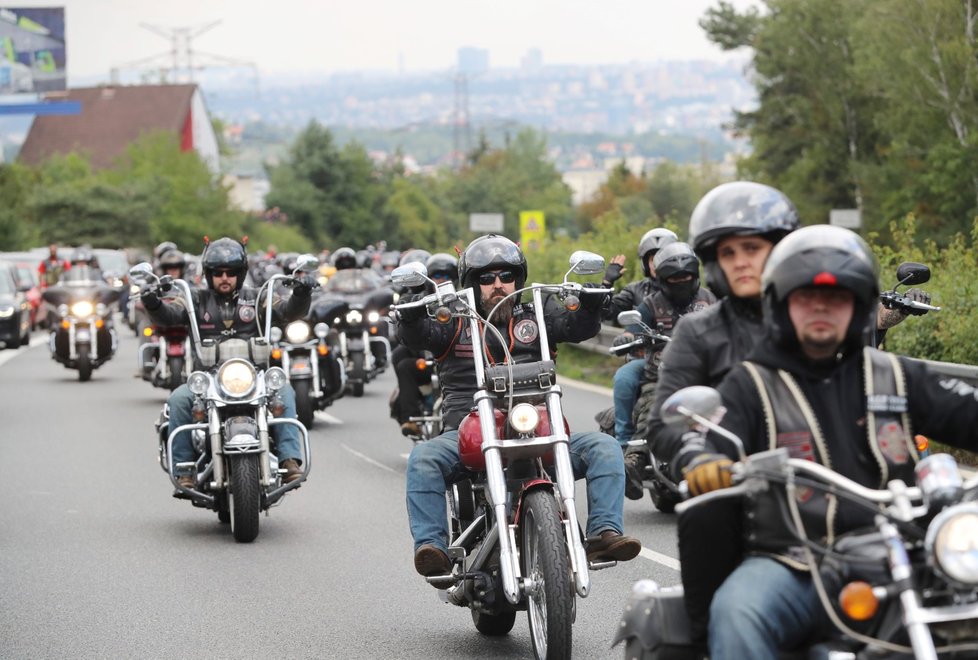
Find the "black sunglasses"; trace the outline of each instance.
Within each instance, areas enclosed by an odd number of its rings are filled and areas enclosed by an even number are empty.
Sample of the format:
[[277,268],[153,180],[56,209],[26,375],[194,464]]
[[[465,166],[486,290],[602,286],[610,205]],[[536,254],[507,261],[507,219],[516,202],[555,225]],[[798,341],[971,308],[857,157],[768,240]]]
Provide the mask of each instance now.
[[491,271],[489,272],[484,272],[478,276],[478,281],[480,285],[492,285],[496,281],[497,277],[501,283],[506,284],[515,282],[516,274],[511,271]]
[[216,277],[237,277],[237,271],[221,269],[222,270],[214,270],[212,274]]

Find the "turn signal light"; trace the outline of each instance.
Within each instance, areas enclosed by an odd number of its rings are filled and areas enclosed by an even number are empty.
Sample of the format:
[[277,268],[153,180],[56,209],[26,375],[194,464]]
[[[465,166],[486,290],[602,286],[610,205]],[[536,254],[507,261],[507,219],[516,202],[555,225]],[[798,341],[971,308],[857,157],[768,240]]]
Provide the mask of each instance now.
[[272,359],[279,360],[281,359],[282,355],[282,350],[278,348],[276,348],[272,350],[271,355]]
[[424,371],[427,367],[427,362],[424,358],[420,358],[416,360],[416,368],[420,371]]
[[870,619],[877,613],[879,606],[879,601],[871,585],[863,581],[856,581],[848,584],[843,588],[839,596],[839,603],[842,610],[849,618],[858,621],[864,621]]
[[105,324],[103,319],[97,319],[95,323],[96,328],[100,329],[104,327],[104,323]]
[[443,324],[448,323],[451,319],[451,311],[446,307],[442,306],[437,309],[435,313],[435,318],[438,322]]
[[70,323],[67,319],[63,320],[62,319],[61,326],[63,329],[67,329],[70,327]]
[[148,337],[152,336],[153,332],[152,326],[148,326],[143,329],[142,334],[147,337]]
[[319,345],[317,349],[319,355],[322,356],[327,356],[329,353],[329,347],[326,345]]
[[370,334],[374,335],[377,334],[378,330],[379,329],[371,325],[370,330]]
[[569,295],[565,300],[564,305],[566,309],[572,312],[576,312],[580,307],[580,300],[577,296]]
[[915,436],[915,441],[918,452],[924,452],[928,450],[929,446],[929,438],[919,434]]
[[191,410],[192,414],[192,417],[195,422],[203,422],[206,418],[206,410],[203,400],[197,398],[194,403]]

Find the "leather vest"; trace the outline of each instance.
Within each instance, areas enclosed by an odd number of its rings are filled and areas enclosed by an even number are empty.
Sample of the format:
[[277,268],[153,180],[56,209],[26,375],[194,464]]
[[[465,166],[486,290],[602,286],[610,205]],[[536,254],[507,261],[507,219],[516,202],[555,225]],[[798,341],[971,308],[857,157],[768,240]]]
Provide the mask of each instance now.
[[[867,405],[866,418],[868,445],[879,468],[879,483],[868,487],[883,488],[893,478],[912,479],[914,465],[919,460],[909,421],[905,375],[895,355],[867,347],[863,352],[863,372]],[[744,364],[759,393],[763,408],[769,449],[787,448],[791,457],[815,461],[831,469],[833,465],[829,446],[811,407],[794,377],[786,371],[769,368],[748,361]],[[745,506],[747,542],[750,549],[773,555],[790,566],[804,570],[802,548],[788,531],[782,510],[785,493],[779,486],[770,491],[752,496]],[[840,503],[838,497],[800,485],[795,492],[808,538],[831,544],[840,531],[836,526]]]
[[[705,309],[716,301],[715,297],[706,289],[700,288],[690,302],[682,309],[677,311],[674,305],[662,290],[656,290],[641,302],[652,315],[650,327],[661,326],[661,333],[671,337],[675,326],[679,318],[687,314]],[[642,379],[643,383],[657,381],[663,348],[647,354]]]

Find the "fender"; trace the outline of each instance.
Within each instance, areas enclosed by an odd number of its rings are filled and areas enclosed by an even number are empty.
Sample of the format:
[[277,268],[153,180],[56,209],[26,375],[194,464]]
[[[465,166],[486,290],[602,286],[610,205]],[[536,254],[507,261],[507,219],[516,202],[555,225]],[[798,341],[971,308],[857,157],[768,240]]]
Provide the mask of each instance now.
[[289,373],[290,379],[300,377],[309,378],[312,374],[312,366],[311,361],[308,355],[302,355],[291,358],[289,365]]
[[546,490],[552,493],[554,492],[554,483],[548,479],[536,478],[526,483],[520,491],[518,500],[513,519],[515,521],[519,521],[521,514],[524,501],[527,494],[537,490]]

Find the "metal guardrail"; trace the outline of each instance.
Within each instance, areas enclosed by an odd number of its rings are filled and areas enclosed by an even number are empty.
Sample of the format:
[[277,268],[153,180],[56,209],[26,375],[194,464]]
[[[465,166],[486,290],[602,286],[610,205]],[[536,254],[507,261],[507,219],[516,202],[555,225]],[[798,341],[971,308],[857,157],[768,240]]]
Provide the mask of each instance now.
[[[935,372],[945,375],[962,379],[977,387],[978,387],[978,365],[971,365],[928,360],[916,358],[909,358],[924,363]],[[603,324],[600,331],[594,338],[575,344],[579,348],[593,352],[607,355],[613,358],[607,351],[616,337],[623,332],[622,328],[607,324]]]

